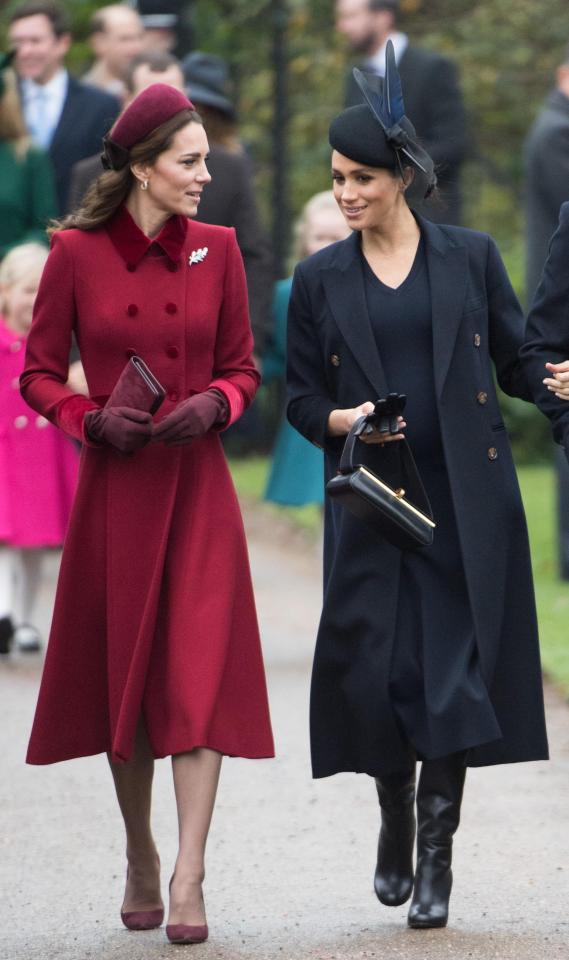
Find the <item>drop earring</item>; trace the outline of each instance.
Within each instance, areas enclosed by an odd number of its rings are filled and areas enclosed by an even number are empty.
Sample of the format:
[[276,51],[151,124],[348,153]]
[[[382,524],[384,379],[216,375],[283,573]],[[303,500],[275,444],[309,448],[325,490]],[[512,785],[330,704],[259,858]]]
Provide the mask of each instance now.
[[141,189],[141,190],[145,191],[148,189],[148,185],[149,181],[147,180],[143,180],[140,185]]

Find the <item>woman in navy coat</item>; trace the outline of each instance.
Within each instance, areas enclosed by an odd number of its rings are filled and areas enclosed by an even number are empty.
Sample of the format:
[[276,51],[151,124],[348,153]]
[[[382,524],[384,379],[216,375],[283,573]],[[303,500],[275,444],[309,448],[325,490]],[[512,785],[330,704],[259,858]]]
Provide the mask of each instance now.
[[[408,917],[411,927],[445,926],[449,912],[452,836],[458,825],[465,767],[547,758],[547,751],[534,597],[525,519],[511,453],[494,386],[493,367],[504,392],[528,400],[531,396],[517,356],[523,333],[523,318],[495,244],[487,235],[456,227],[435,225],[411,213],[405,198],[410,185],[422,196],[434,181],[430,159],[415,145],[413,129],[404,117],[390,117],[385,123],[365,104],[345,110],[330,126],[334,194],[354,234],[297,265],[289,314],[289,420],[302,434],[325,451],[327,480],[336,475],[346,434],[358,418],[373,411],[373,401],[391,391],[407,394],[406,421],[400,424],[409,441],[433,507],[436,524],[434,545],[422,552],[404,552],[391,545],[334,501],[326,504],[324,605],[316,645],[311,698],[311,740],[314,777],[323,777],[349,770],[375,777],[382,817],[374,888],[382,904],[397,906],[414,894]],[[383,451],[376,443],[398,440],[373,429],[362,459],[380,474]],[[417,793],[417,865],[413,871],[415,776],[416,759],[423,760]]]

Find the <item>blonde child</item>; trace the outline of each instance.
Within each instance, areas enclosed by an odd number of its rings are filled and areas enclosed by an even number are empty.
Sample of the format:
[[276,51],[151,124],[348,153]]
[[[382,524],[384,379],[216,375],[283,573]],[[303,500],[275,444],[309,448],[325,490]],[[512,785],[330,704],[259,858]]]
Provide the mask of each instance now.
[[70,441],[46,420],[30,409],[19,394],[19,376],[23,369],[27,334],[31,326],[33,306],[47,252],[41,244],[29,243],[12,249],[0,265],[0,654],[8,654],[13,643],[22,651],[35,651],[41,647],[40,634],[32,622],[35,602],[40,583],[42,562],[46,550],[62,544],[75,489],[78,466],[78,452]]

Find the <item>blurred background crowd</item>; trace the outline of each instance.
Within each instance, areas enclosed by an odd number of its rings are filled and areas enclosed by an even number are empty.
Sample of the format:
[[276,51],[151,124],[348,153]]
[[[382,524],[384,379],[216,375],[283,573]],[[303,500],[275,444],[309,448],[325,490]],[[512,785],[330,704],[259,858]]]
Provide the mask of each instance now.
[[[331,118],[345,105],[357,101],[350,66],[381,74],[387,37],[392,38],[406,95],[407,112],[438,167],[440,197],[423,212],[430,218],[488,231],[497,239],[519,298],[527,305],[535,290],[561,203],[569,198],[569,21],[564,0],[260,0],[139,0],[112,4],[91,0],[9,0],[0,7],[0,386],[4,400],[0,416],[0,651],[38,649],[42,641],[34,625],[33,605],[42,552],[61,544],[79,452],[21,405],[17,385],[33,301],[45,255],[45,224],[80,204],[86,190],[100,172],[101,139],[125,105],[151,82],[166,82],[185,90],[203,116],[211,147],[209,166],[214,186],[204,194],[199,220],[235,227],[246,267],[257,356],[266,381],[252,409],[227,435],[228,452],[235,457],[267,455],[277,445],[264,496],[284,506],[322,503],[321,455],[283,423],[284,348],[290,273],[296,260],[345,235],[346,228],[331,199],[327,129]],[[503,398],[519,464],[552,460],[548,426],[530,405]],[[558,462],[560,527],[559,552],[561,574],[569,579],[569,478],[566,464]],[[70,376],[76,389],[85,389],[78,356],[73,354]]]

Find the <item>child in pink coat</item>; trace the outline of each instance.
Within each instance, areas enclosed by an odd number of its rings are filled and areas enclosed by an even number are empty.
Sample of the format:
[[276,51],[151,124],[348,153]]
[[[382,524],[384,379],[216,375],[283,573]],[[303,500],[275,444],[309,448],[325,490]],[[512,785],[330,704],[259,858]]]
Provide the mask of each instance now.
[[0,654],[9,653],[13,641],[24,652],[40,648],[40,635],[30,621],[40,580],[42,562],[46,549],[62,546],[76,485],[79,455],[73,443],[43,417],[36,414],[22,399],[19,388],[19,377],[23,369],[27,334],[31,326],[33,306],[47,252],[41,245],[29,243],[13,248],[0,265]]

